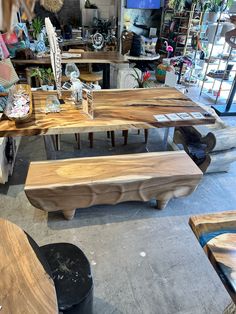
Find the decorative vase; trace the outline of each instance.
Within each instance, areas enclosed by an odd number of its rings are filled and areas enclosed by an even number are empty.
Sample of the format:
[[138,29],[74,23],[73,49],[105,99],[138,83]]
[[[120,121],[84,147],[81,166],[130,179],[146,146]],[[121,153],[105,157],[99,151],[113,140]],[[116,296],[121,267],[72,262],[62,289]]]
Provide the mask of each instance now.
[[156,77],[157,81],[162,82],[160,83],[164,83],[165,81],[166,72],[173,72],[175,71],[173,67],[170,65],[160,64],[157,66],[156,73]]

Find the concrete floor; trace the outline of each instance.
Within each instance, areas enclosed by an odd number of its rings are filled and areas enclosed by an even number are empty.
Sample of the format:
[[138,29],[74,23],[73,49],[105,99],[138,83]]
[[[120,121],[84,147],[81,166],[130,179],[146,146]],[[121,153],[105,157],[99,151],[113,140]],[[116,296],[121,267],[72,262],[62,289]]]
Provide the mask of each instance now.
[[[48,214],[31,206],[27,200],[23,190],[29,162],[33,160],[45,160],[45,155],[42,137],[29,137],[23,139],[19,149],[14,173],[7,184],[0,187],[0,216],[17,224],[27,231],[39,245],[63,241],[76,244],[84,251],[91,263],[95,286],[94,293],[94,313],[99,314],[140,314],[219,314],[231,300],[188,225],[189,217],[194,214],[236,209],[235,179],[236,171],[236,164],[229,173],[205,175],[198,189],[188,197],[172,200],[165,210],[159,211],[154,209],[154,200],[146,203],[138,202],[125,203],[114,206],[96,206],[86,209],[78,209],[73,221],[65,221],[60,213],[52,213]],[[63,136],[62,141],[62,148],[63,152],[58,154],[58,158],[75,156],[102,155],[141,152],[146,151],[142,136],[133,132],[129,137],[129,144],[124,148],[121,135],[117,136],[117,143],[116,148],[112,148],[105,134],[96,135],[95,149],[87,149],[88,141],[84,135],[83,148],[80,152],[76,150],[73,136]],[[152,130],[149,140],[148,149],[154,151],[162,147],[156,130]],[[74,150],[72,154],[68,151]]]

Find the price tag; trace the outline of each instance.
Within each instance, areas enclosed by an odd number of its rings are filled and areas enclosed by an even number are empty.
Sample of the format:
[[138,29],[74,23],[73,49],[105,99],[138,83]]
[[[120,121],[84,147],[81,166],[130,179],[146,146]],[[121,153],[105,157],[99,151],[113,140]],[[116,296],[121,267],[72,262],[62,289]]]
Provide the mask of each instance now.
[[171,114],[166,114],[166,118],[167,116],[169,120],[173,121],[177,121],[181,120],[181,116],[180,118],[177,114],[173,113]]
[[178,113],[178,116],[182,118],[180,119],[186,120],[190,120],[194,118],[189,114],[184,112],[182,113]]
[[164,115],[154,115],[154,118],[159,122],[166,122],[170,120]]
[[190,114],[194,117],[192,118],[199,119],[204,119],[205,117],[199,112],[191,112]]

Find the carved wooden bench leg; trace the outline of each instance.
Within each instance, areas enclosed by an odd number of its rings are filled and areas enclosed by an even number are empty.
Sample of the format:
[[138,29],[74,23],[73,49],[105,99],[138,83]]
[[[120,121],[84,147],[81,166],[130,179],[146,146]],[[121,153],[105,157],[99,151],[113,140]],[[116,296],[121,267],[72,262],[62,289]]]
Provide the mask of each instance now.
[[66,210],[62,211],[63,215],[64,215],[65,219],[69,220],[73,219],[76,211],[76,209],[72,210]]
[[169,201],[170,200],[156,200],[156,208],[159,210],[164,209],[167,205]]

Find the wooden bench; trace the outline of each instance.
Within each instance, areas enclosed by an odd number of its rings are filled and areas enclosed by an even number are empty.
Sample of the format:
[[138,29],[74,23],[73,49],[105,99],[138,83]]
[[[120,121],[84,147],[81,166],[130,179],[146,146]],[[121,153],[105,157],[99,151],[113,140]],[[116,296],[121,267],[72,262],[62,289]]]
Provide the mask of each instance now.
[[[227,211],[219,213],[195,216],[191,217],[189,223],[193,231],[208,257],[231,297],[234,303],[236,304],[236,231],[236,211]],[[235,310],[230,313],[235,313],[236,309],[235,305],[230,307]],[[227,313],[230,311],[226,311],[223,313]]]
[[163,209],[171,198],[188,195],[195,190],[202,176],[202,172],[198,168],[191,159],[183,150],[179,152],[169,152],[147,153],[85,158],[38,162],[32,162],[30,165],[25,187],[25,192],[31,204],[36,207],[49,212],[61,210],[67,219],[72,219],[75,213],[75,209],[79,207],[82,208],[100,204],[115,204],[127,201],[147,201],[153,198],[157,200],[157,209]]

